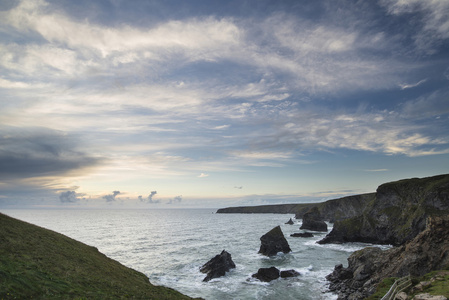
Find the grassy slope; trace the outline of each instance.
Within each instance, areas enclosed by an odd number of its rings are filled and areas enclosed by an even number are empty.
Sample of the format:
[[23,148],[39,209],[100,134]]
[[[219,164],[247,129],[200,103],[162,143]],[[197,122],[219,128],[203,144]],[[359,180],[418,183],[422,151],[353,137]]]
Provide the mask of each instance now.
[[[441,270],[437,271],[433,271],[421,277],[417,278],[412,278],[412,287],[405,291],[409,295],[409,299],[413,298],[416,294],[428,293],[435,296],[440,295],[447,297],[449,297],[449,271],[445,270]],[[377,300],[382,298],[388,291],[394,282],[396,278],[386,278],[379,285],[375,294],[367,298],[367,300]],[[419,283],[425,281],[431,283],[421,291],[414,291],[410,292],[411,288]]]
[[46,299],[50,298],[65,299],[131,299],[191,299],[172,289],[152,285],[144,274],[126,267],[102,254],[95,248],[86,245],[55,232],[17,220],[0,213],[0,299]]

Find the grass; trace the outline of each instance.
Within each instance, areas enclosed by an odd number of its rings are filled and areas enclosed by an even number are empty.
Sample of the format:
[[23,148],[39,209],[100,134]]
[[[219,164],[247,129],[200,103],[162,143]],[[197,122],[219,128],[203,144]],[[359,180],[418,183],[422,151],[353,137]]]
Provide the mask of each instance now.
[[[405,291],[408,293],[409,299],[411,299],[418,294],[427,293],[435,296],[442,295],[449,298],[449,270],[439,270],[430,272],[421,277],[417,278],[412,278],[412,287]],[[392,277],[386,278],[379,284],[375,293],[365,300],[376,300],[380,299],[387,293],[394,282],[398,278]],[[414,286],[421,282],[430,282],[430,284],[424,287],[422,291],[418,291],[410,292]]]
[[145,299],[192,299],[170,288],[152,285],[144,274],[124,266],[101,253],[94,247],[89,246],[52,231],[17,220],[0,213],[0,299]]
[[389,290],[394,283],[397,278],[393,277],[388,277],[390,278],[385,278],[377,287],[376,292],[372,295],[369,297],[365,299],[369,300],[377,300],[382,298]]

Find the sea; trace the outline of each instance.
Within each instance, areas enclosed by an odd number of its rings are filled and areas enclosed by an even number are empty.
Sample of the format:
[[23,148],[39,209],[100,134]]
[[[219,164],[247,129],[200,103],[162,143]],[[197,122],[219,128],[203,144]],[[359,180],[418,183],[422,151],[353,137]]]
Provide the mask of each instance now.
[[[84,243],[98,248],[100,252],[128,267],[138,270],[148,276],[152,284],[166,286],[177,290],[186,295],[210,300],[219,299],[336,299],[337,296],[327,291],[328,285],[325,276],[332,272],[336,264],[347,266],[347,259],[354,251],[373,245],[357,243],[320,245],[315,243],[327,234],[313,231],[314,237],[310,238],[290,237],[290,234],[300,232],[301,220],[295,219],[293,214],[217,214],[215,209],[123,209],[119,210],[79,209],[9,209],[0,211],[10,216],[63,234]],[[279,253],[272,258],[257,254],[260,247],[260,237],[279,224],[293,252],[287,254]],[[223,277],[203,282],[205,275],[199,271],[201,266],[223,250],[229,251],[236,266]],[[275,280],[268,283],[261,282],[251,277],[258,269],[273,266],[283,271],[293,269],[299,272],[300,276],[293,278]],[[291,217],[294,221],[294,225],[285,224]],[[333,224],[328,224],[330,232]]]

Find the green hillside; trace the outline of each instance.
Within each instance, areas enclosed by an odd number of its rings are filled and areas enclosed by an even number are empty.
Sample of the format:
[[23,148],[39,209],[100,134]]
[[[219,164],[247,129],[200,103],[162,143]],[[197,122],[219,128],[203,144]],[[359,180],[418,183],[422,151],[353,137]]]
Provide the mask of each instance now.
[[24,222],[15,219],[0,213],[0,299],[142,299],[192,299],[170,288],[152,285],[144,274],[124,266],[118,262],[107,257],[94,247],[88,246],[58,233]]

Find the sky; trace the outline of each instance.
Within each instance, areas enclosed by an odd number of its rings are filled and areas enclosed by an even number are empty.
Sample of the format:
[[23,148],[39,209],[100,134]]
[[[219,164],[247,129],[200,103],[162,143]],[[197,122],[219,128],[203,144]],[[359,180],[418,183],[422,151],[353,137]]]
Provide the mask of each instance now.
[[0,208],[35,207],[188,208],[314,202],[374,191],[383,182],[449,173],[449,0],[308,1],[180,0],[155,1],[101,0],[1,0],[0,5]]

